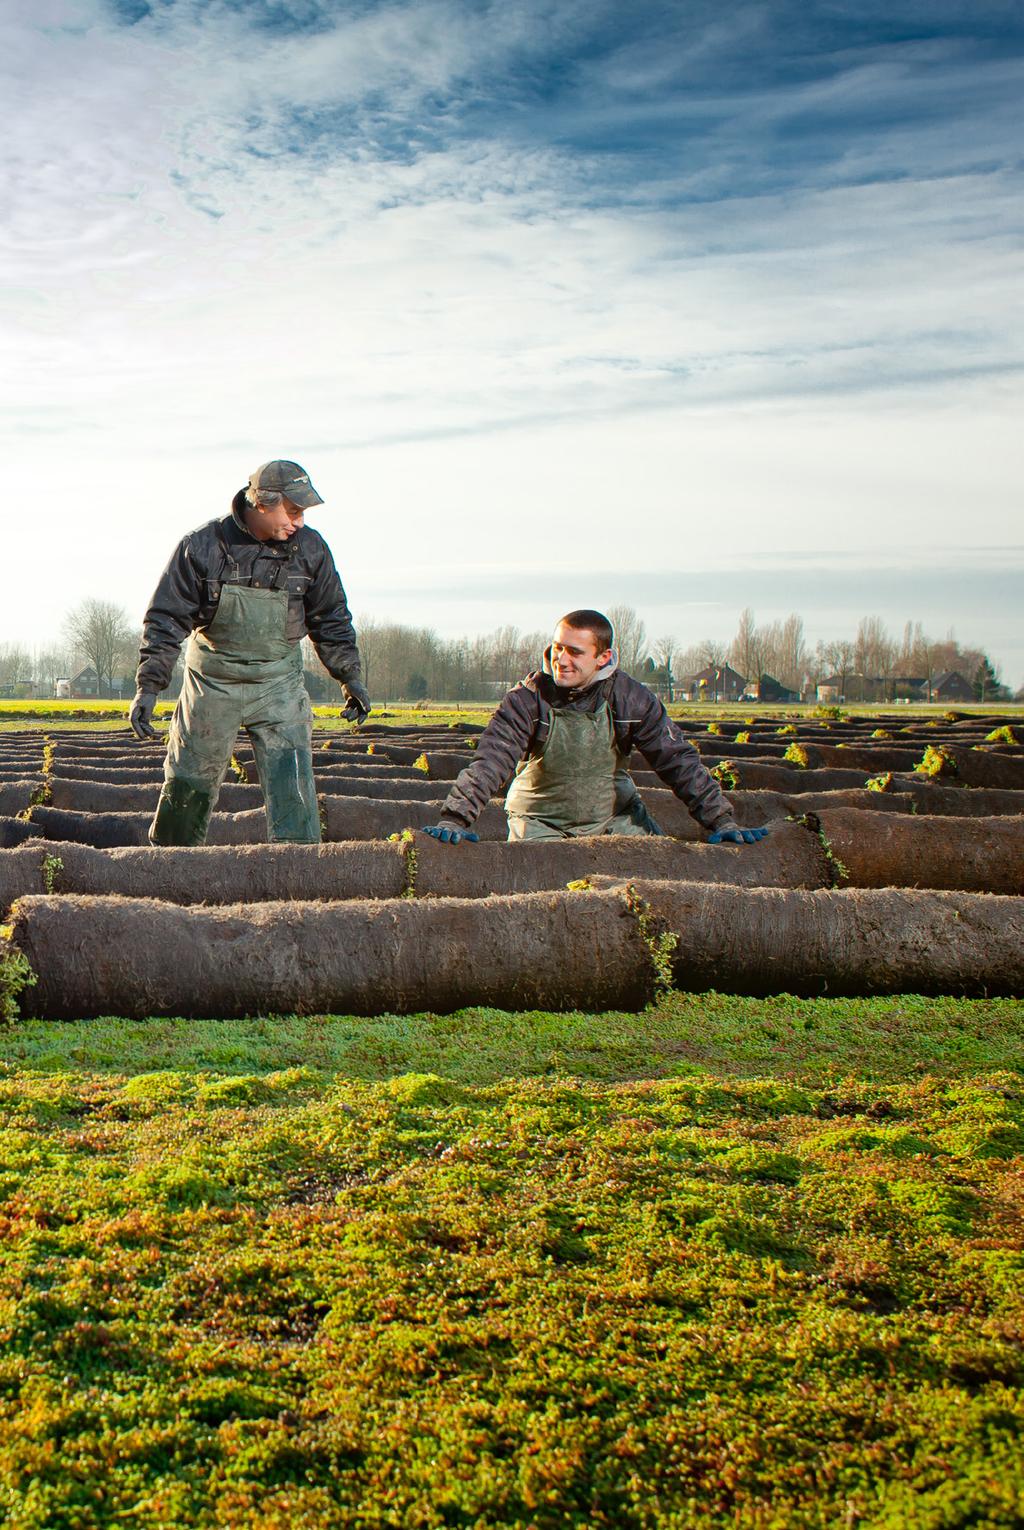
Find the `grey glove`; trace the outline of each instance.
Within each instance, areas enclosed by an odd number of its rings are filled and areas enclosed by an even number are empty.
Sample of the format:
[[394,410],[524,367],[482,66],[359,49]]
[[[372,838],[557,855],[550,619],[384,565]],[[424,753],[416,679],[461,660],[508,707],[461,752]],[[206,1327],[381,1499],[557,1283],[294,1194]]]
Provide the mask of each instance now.
[[371,703],[369,694],[365,687],[358,681],[350,681],[342,684],[342,692],[347,704],[343,710],[342,715],[346,720],[359,725],[370,715]]
[[130,726],[137,737],[143,741],[154,741],[158,739],[158,735],[151,723],[158,694],[149,691],[139,690],[135,696],[129,717]]

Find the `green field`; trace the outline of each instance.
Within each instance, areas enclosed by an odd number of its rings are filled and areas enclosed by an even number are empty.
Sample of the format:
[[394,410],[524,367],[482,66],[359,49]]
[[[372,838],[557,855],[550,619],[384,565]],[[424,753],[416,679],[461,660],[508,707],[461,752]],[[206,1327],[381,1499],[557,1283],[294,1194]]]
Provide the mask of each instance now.
[[1024,1512],[1021,1327],[1024,1046],[1019,1003],[939,1000],[809,1001],[670,996],[645,1014],[438,1016],[20,1024],[2,1035],[0,1077],[3,1273],[0,1285],[0,1512],[9,1527],[176,1526],[841,1526],[1019,1526]]
[[[1024,1523],[1024,1006],[1020,1001],[755,999],[670,993],[642,1014],[515,1014],[479,1009],[450,1015],[10,1023],[0,1033],[0,1522],[14,1530],[90,1530],[111,1526],[324,1530],[335,1526],[651,1530],[1013,1527]],[[475,720],[472,714],[416,712],[395,722]],[[72,726],[110,728],[101,715]]]
[[[109,730],[127,726],[129,704],[102,700],[0,700],[0,732],[54,724],[65,730]],[[485,725],[494,709],[492,704],[467,702],[442,706],[420,703],[375,705],[370,721],[400,728],[468,723]],[[668,709],[674,718],[691,721],[706,720],[741,727],[745,721],[766,721],[775,717],[788,719],[815,718],[820,710],[809,704],[781,708],[744,703],[673,704]],[[883,704],[852,704],[841,709],[844,716],[889,716],[905,725],[918,720],[942,720],[950,709],[946,704],[899,706]],[[1024,717],[1024,702],[1000,702],[956,707],[957,715]],[[345,726],[340,705],[314,705],[314,726],[334,730]],[[155,708],[156,723],[168,723],[176,703],[163,700]]]

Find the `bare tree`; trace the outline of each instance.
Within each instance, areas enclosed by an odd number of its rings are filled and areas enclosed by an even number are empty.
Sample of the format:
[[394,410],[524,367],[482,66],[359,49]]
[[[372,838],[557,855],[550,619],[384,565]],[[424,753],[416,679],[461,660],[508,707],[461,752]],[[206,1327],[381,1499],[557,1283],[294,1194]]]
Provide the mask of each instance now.
[[741,612],[738,628],[729,651],[729,663],[747,680],[757,680],[764,667],[762,660],[762,642],[757,628],[753,610],[748,607]]
[[19,685],[32,680],[33,666],[30,654],[18,644],[0,644],[0,687],[12,692]]
[[69,640],[93,667],[97,677],[97,692],[105,688],[108,694],[114,690],[114,677],[131,663],[137,648],[137,639],[124,608],[111,602],[89,597],[65,617],[64,630]]
[[818,651],[822,664],[822,668],[838,678],[840,683],[840,692],[845,695],[848,678],[853,670],[855,658],[855,648],[853,643],[848,640],[819,643]]
[[719,639],[705,638],[697,645],[702,656],[702,667],[715,667],[720,668],[728,664],[729,645]]
[[513,625],[507,625],[493,632],[491,639],[491,658],[493,679],[507,689],[519,678],[521,635],[519,629]]
[[804,638],[802,617],[792,612],[782,625],[778,654],[778,679],[790,689],[797,690],[801,689],[806,664],[807,652]]
[[618,661],[620,668],[630,674],[638,674],[648,655],[648,643],[645,625],[634,608],[627,605],[616,605],[606,613],[613,626],[613,641],[618,653]]
[[72,671],[72,656],[65,646],[37,649],[33,657],[32,668],[33,678],[38,689],[51,695],[55,692],[56,682],[61,679],[70,679]]

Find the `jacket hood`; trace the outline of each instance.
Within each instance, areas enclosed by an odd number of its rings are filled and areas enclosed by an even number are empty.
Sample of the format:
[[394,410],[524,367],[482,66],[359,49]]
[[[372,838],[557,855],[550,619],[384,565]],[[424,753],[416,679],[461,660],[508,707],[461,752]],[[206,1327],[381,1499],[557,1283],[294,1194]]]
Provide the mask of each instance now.
[[[564,688],[568,689],[575,689],[578,693],[582,693],[607,680],[615,674],[618,668],[618,652],[613,648],[609,662],[597,670],[592,678],[586,685],[576,688]],[[556,685],[551,658],[551,644],[544,651],[542,663],[542,672]]]

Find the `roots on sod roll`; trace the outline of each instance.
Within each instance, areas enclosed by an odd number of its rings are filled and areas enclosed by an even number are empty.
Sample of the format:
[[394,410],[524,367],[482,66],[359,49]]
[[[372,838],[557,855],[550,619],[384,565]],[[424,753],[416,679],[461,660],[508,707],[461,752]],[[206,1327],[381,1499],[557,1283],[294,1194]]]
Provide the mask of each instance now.
[[1024,996],[1024,899],[977,893],[891,889],[801,891],[769,888],[757,889],[636,880],[633,890],[649,907],[659,927],[678,936],[672,959],[675,983],[683,990],[717,989],[736,993],[852,996],[901,992],[969,996]]
[[543,893],[470,900],[360,902],[327,904],[282,902],[189,909],[142,898],[24,897],[12,910],[13,938],[39,979],[20,996],[23,1014],[64,1020],[99,1015],[235,1016],[272,1013],[404,1013],[427,1009],[445,1013],[467,1005],[544,1009],[638,1007],[652,995],[652,964],[635,919],[620,894]]
[[822,811],[815,816],[835,858],[845,868],[842,880],[856,887],[916,887],[964,890],[1012,895],[1024,895],[1024,817],[956,818],[864,813],[854,810]]

